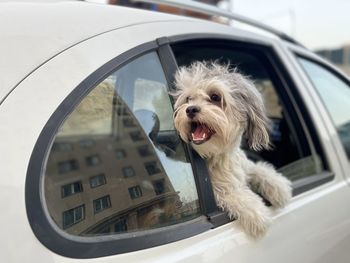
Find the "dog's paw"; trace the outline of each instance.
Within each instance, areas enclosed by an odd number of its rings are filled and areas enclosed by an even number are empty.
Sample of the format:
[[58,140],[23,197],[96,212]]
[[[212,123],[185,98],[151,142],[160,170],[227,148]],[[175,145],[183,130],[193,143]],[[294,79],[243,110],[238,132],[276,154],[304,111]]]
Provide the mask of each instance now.
[[283,176],[279,174],[279,175],[274,177],[268,184],[265,184],[265,189],[263,189],[263,195],[271,204],[274,208],[282,208],[286,206],[290,201],[292,197],[292,192],[291,183],[288,179]]
[[240,217],[238,220],[240,225],[245,233],[251,238],[255,240],[262,238],[266,233],[271,223],[271,218],[267,209],[265,211],[265,209],[261,211],[255,210],[246,211],[246,213],[240,215]]
[[278,173],[272,165],[268,163],[262,162],[258,162],[250,167],[249,176],[248,182],[252,190],[260,195],[265,199],[271,204],[273,208],[282,208],[286,206],[291,200],[292,194],[291,182],[285,177],[280,173]]

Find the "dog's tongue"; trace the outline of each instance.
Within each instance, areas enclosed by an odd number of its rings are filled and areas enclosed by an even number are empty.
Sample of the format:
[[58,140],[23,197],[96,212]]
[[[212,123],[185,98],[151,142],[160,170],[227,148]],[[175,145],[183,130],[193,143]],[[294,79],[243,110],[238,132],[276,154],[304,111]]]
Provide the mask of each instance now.
[[206,126],[202,125],[198,125],[195,130],[196,131],[192,132],[192,140],[195,141],[200,141],[204,140],[208,137],[209,131],[209,130]]

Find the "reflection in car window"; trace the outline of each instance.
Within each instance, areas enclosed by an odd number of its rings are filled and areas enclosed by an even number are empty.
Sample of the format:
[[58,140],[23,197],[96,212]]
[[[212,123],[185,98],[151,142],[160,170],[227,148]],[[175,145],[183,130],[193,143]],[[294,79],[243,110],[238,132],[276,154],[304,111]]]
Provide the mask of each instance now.
[[334,74],[325,68],[315,63],[303,58],[298,58],[301,64],[315,87],[319,93],[325,105],[329,112],[338,132],[341,141],[345,149],[348,159],[350,159],[350,89],[349,84],[346,83]]
[[191,166],[186,157],[184,149],[172,124],[172,105],[168,94],[166,81],[156,53],[150,53],[133,61],[112,74],[93,89],[66,119],[59,129],[48,157],[44,180],[44,193],[47,207],[52,219],[61,229],[70,234],[84,236],[103,235],[130,232],[162,227],[190,220],[200,215],[198,198]]
[[173,47],[175,56],[179,66],[187,66],[196,61],[217,61],[225,64],[229,63],[233,67],[237,67],[238,71],[248,76],[254,81],[255,85],[262,95],[268,116],[271,121],[270,139],[272,143],[272,150],[256,152],[249,149],[243,138],[242,145],[246,152],[248,157],[254,161],[267,161],[275,166],[284,175],[293,181],[319,173],[323,170],[323,165],[320,157],[316,153],[312,153],[309,146],[305,143],[300,142],[298,135],[304,133],[300,129],[297,131],[286,107],[283,103],[278,92],[278,88],[283,88],[276,86],[270,73],[271,68],[261,52],[254,51],[242,48],[236,48],[231,44],[224,43],[220,44],[216,43],[212,44],[208,41],[208,43],[182,43]]

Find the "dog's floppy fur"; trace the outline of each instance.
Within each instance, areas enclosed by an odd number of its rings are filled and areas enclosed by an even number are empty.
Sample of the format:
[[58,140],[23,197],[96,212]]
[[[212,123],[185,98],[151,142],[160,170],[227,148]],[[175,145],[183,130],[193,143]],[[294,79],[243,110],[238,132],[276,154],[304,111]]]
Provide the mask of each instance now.
[[254,163],[248,159],[240,147],[242,136],[247,136],[248,145],[254,150],[269,149],[269,137],[267,129],[268,120],[266,116],[262,98],[252,82],[246,77],[234,70],[230,70],[228,65],[223,65],[213,62],[195,62],[191,66],[179,68],[175,77],[176,92],[172,95],[176,98],[174,117],[174,124],[182,139],[191,145],[200,156],[206,159],[210,173],[217,205],[228,213],[231,218],[235,218],[248,236],[255,238],[262,237],[266,232],[271,220],[269,208],[265,204],[259,194],[269,201],[274,208],[282,208],[291,200],[291,190],[290,181],[277,172],[270,164],[263,162]]

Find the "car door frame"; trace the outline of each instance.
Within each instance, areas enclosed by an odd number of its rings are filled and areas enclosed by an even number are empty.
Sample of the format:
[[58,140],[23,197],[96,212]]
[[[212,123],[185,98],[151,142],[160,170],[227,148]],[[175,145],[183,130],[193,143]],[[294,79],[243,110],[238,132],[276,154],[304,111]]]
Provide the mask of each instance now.
[[[321,98],[306,72],[298,61],[298,57],[304,58],[324,68],[345,82],[350,86],[350,78],[346,75],[338,68],[327,61],[308,50],[290,44],[285,47],[286,56],[289,58],[289,63],[293,68],[302,83],[301,85],[304,86],[309,94],[310,100],[312,100],[319,113],[319,119],[314,122],[322,122],[326,129],[322,130],[328,134],[330,145],[333,149],[333,154],[327,154],[327,157],[334,170],[336,166],[341,167],[341,172],[339,171],[350,187],[350,173],[348,172],[350,168],[350,161],[347,159],[346,154],[332,119]],[[327,142],[323,142],[325,145]]]

